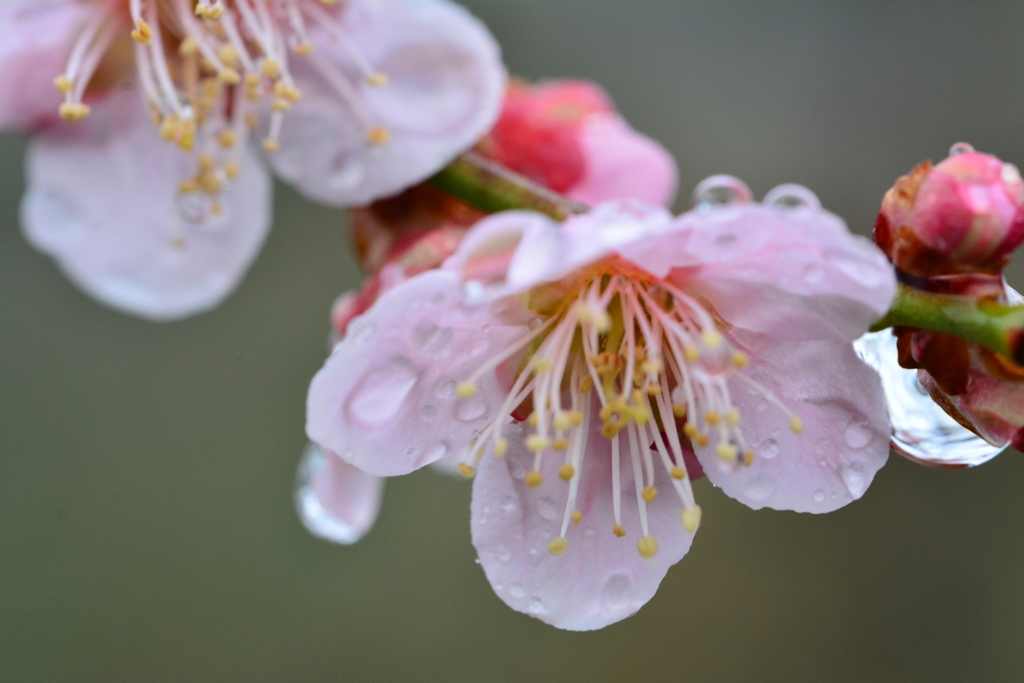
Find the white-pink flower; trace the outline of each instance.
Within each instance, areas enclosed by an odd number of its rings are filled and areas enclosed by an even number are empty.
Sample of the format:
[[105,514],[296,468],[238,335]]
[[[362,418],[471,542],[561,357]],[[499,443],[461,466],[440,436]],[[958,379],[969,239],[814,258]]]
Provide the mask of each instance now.
[[463,474],[475,475],[471,524],[474,544],[493,588],[508,605],[565,629],[592,630],[627,617],[650,599],[668,568],[686,553],[700,520],[683,457],[690,445],[712,482],[750,507],[829,512],[862,495],[888,456],[888,427],[879,378],[855,356],[851,342],[887,310],[896,286],[891,267],[873,244],[853,235],[805,189],[783,185],[757,205],[739,181],[717,177],[697,187],[698,208],[676,219],[660,209],[615,201],[559,225],[537,213],[509,212],[485,219],[472,228],[444,269],[420,274],[392,288],[354,322],[310,387],[306,431],[313,441],[364,472],[382,476],[402,475],[439,459],[455,457]]
[[496,43],[483,26],[463,9],[445,0],[280,0],[16,0],[0,5],[0,127],[35,134],[28,153],[29,187],[22,210],[24,230],[32,244],[51,254],[74,281],[106,304],[152,319],[175,319],[215,306],[234,289],[257,254],[270,225],[270,182],[262,161],[246,142],[256,130],[275,170],[307,196],[342,207],[390,195],[431,175],[487,131],[498,114],[506,76]]

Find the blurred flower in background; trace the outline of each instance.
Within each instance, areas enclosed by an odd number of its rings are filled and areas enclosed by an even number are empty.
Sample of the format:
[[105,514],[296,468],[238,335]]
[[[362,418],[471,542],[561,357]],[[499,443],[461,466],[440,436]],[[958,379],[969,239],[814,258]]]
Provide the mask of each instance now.
[[176,319],[213,307],[233,290],[257,254],[270,226],[270,181],[262,162],[248,144],[251,131],[257,130],[275,171],[309,197],[338,206],[366,202],[400,191],[436,171],[490,128],[497,115],[506,79],[498,47],[486,28],[462,8],[444,0],[347,0],[332,6],[313,0],[206,2],[167,0],[93,2],[17,0],[0,7],[0,127],[33,133],[27,165],[29,187],[22,206],[23,227],[32,245],[54,256],[71,279],[91,295],[111,306],[154,320]]

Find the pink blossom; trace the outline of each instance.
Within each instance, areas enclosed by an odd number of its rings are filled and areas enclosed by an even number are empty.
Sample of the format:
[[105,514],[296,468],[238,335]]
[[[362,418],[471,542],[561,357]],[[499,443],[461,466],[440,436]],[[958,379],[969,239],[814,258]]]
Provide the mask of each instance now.
[[[485,572],[499,596],[509,605],[562,628],[582,630],[602,627],[632,614],[653,595],[666,570],[686,553],[701,519],[684,458],[691,447],[712,482],[749,506],[827,513],[862,495],[888,456],[888,428],[878,376],[857,358],[850,343],[887,310],[896,286],[890,266],[873,244],[849,234],[840,219],[822,210],[808,190],[788,186],[770,194],[765,205],[744,201],[750,192],[733,179],[716,178],[698,188],[698,209],[677,218],[653,207],[619,200],[559,225],[543,216],[523,211],[500,213],[475,225],[442,269],[421,273],[387,290],[366,313],[354,320],[309,389],[306,430],[311,439],[364,472],[381,476],[401,475],[443,458],[453,458],[464,475],[475,476],[471,528]],[[714,203],[725,188],[732,202]]]
[[423,180],[477,140],[495,121],[506,79],[496,43],[476,19],[446,0],[347,0],[331,6],[315,0],[103,0],[15,0],[0,7],[0,126],[37,134],[29,149],[30,186],[22,219],[29,240],[52,255],[77,284],[107,304],[155,320],[173,319],[215,306],[237,285],[254,258],[269,227],[270,185],[263,163],[246,144],[254,126],[274,169],[306,195],[337,205],[367,202]]

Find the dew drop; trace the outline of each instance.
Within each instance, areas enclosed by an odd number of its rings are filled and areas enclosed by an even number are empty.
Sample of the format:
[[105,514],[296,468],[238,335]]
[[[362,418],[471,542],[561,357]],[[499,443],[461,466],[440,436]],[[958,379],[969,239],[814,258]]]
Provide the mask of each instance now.
[[756,408],[758,412],[763,412],[767,410],[769,406],[768,401],[764,399],[760,399],[757,404]]
[[510,548],[507,544],[501,543],[495,549],[495,556],[501,563],[508,563],[512,557],[512,552]]
[[863,415],[856,415],[849,420],[845,429],[845,438],[847,445],[854,449],[861,449],[870,444],[874,437],[874,429],[870,422]]
[[349,544],[356,542],[371,528],[379,508],[382,481],[356,470],[335,455],[324,451],[317,445],[310,443],[304,452],[296,476],[294,492],[294,498],[299,517],[306,528],[314,535],[334,543]]
[[403,402],[418,381],[418,377],[411,365],[405,359],[395,359],[389,367],[370,372],[360,381],[347,402],[347,412],[351,418],[369,425],[378,425],[395,416],[401,408]]
[[499,502],[500,507],[505,513],[512,512],[515,508],[515,502],[512,496],[505,495],[501,498]]
[[775,458],[780,453],[780,445],[775,439],[769,438],[762,442],[758,447],[757,454],[760,458],[769,459]]
[[369,341],[375,331],[375,327],[373,323],[367,322],[362,318],[356,318],[348,327],[345,337],[346,340],[351,340],[360,344],[364,344]]
[[429,321],[423,321],[414,328],[412,335],[412,344],[426,356],[433,359],[440,359],[448,357],[451,352],[454,335],[451,329],[440,327]]
[[841,469],[841,476],[848,490],[852,496],[856,498],[861,496],[866,490],[868,486],[868,479],[865,474],[862,463],[853,463]]
[[705,210],[718,206],[733,204],[742,204],[751,202],[753,197],[748,187],[740,179],[727,175],[713,175],[700,182],[693,191],[692,204],[696,209]]
[[435,420],[438,412],[436,407],[432,405],[424,405],[421,410],[421,415],[422,419],[429,422]]
[[879,373],[886,399],[891,427],[891,446],[897,452],[912,460],[936,467],[959,467],[981,465],[1002,452],[1007,446],[990,444],[956,422],[931,400],[918,380],[917,371],[900,368],[897,358],[896,339],[888,330],[866,334],[853,343],[858,355]]
[[602,588],[602,597],[605,604],[611,607],[615,607],[620,605],[628,599],[632,588],[632,581],[629,576],[622,574],[614,574],[606,580]]
[[769,191],[762,202],[766,205],[780,210],[806,209],[821,209],[820,199],[809,189],[799,184],[782,184]]
[[830,449],[830,443],[829,439],[823,437],[817,440],[814,447],[815,453],[820,456],[826,455]]
[[966,142],[957,142],[952,145],[949,150],[949,156],[955,156],[966,153],[971,153],[975,151],[975,148],[970,144]]
[[446,399],[452,398],[455,394],[456,383],[452,380],[440,380],[435,386],[433,390],[434,395],[439,398]]
[[813,263],[805,267],[803,275],[805,282],[809,284],[817,284],[823,279],[825,272],[821,265]]
[[471,422],[480,418],[487,412],[487,406],[485,401],[481,396],[476,396],[472,398],[461,400],[458,404],[456,408],[455,414],[458,419],[464,422]]
[[831,265],[851,280],[866,288],[873,288],[882,282],[884,270],[864,260],[854,258],[844,252],[834,250],[826,253],[826,257]]
[[746,493],[748,497],[755,501],[762,501],[771,496],[775,489],[773,482],[765,477],[755,477],[748,482],[746,488]]
[[517,583],[512,583],[509,587],[509,593],[512,597],[517,598],[521,598],[525,593],[525,588],[521,584]]
[[538,508],[538,512],[542,519],[549,520],[549,521],[557,519],[559,511],[557,505],[549,498],[543,498],[539,501]]
[[423,458],[425,462],[435,462],[446,456],[448,452],[448,445],[444,442],[437,442],[426,449]]
[[538,597],[534,597],[530,599],[527,609],[529,613],[533,615],[539,615],[544,612],[545,606],[542,600]]
[[824,502],[825,496],[825,492],[821,489],[819,489],[814,492],[813,497],[814,501],[818,503]]

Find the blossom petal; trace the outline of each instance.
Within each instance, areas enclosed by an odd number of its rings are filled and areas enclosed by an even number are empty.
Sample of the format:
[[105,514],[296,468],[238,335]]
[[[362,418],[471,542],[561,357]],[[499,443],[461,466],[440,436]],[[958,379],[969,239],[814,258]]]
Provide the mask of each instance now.
[[616,115],[591,115],[581,128],[580,139],[587,161],[583,178],[568,191],[567,195],[577,201],[593,205],[613,199],[633,199],[659,206],[670,206],[675,198],[678,181],[678,174],[675,161],[666,149],[656,141],[633,130],[625,120]]
[[864,495],[876,472],[887,462],[889,450],[889,425],[879,376],[858,358],[850,343],[825,340],[780,343],[764,336],[747,334],[744,340],[752,362],[742,373],[772,393],[803,423],[802,434],[792,432],[789,416],[741,380],[733,378],[729,383],[733,406],[739,410],[742,433],[756,455],[751,466],[727,467],[716,457],[716,439],[706,448],[694,448],[708,478],[728,495],[755,509],[766,507],[804,512],[830,512]]
[[70,279],[90,295],[112,307],[153,320],[173,320],[215,307],[235,288],[258,253],[270,226],[271,188],[267,174],[256,157],[247,151],[242,156],[239,176],[222,192],[220,216],[204,213],[210,205],[189,205],[193,196],[178,196],[178,183],[195,173],[195,159],[162,140],[144,119],[138,101],[132,98],[136,116],[126,119],[121,104],[108,103],[117,110],[94,111],[89,120],[69,135],[53,134],[38,137],[30,143],[27,160],[28,190],[22,202],[22,223],[27,239],[37,248],[53,256]]
[[678,218],[672,230],[659,234],[657,238],[626,245],[618,253],[659,277],[669,277],[688,291],[702,296],[726,322],[737,327],[768,334],[779,340],[838,338],[853,341],[886,312],[896,291],[894,271],[879,249],[866,239],[849,233],[844,223],[835,215],[816,207],[785,209],[756,204],[746,204],[691,211]]
[[97,9],[88,3],[79,3],[66,0],[15,0],[0,3],[0,129],[30,129],[59,120],[58,109],[63,98],[53,86],[54,78],[62,73],[77,32],[90,13]]
[[365,473],[343,461],[335,454],[311,443],[307,447],[298,470],[296,479],[295,502],[300,519],[310,533],[329,541],[344,544],[354,543],[362,538],[372,527],[379,513],[385,480]]
[[667,474],[659,468],[656,484],[662,494],[646,506],[650,532],[660,543],[656,556],[645,560],[636,549],[641,530],[632,470],[627,455],[621,463],[622,523],[628,534],[619,538],[611,531],[614,525],[610,442],[599,435],[600,421],[594,420],[583,463],[576,507],[583,513],[579,527],[570,523],[566,535],[569,547],[563,554],[554,557],[547,548],[549,540],[559,536],[570,485],[557,476],[562,458],[545,456],[542,467],[543,482],[538,488],[527,488],[522,477],[533,468],[533,454],[522,447],[523,433],[519,424],[505,428],[510,448],[502,459],[484,455],[474,480],[471,513],[472,539],[488,579],[498,596],[514,609],[566,630],[596,630],[632,615],[653,596],[668,569],[688,552],[693,536],[681,527],[681,502],[673,493]]
[[[342,4],[338,18],[353,45],[376,70],[387,75],[387,85],[375,86],[365,81],[350,52],[322,33],[313,40],[318,46],[305,62],[293,60],[294,79],[305,96],[287,115],[280,139],[280,150],[270,157],[275,171],[310,198],[337,206],[364,204],[395,193],[425,179],[469,147],[492,126],[500,110],[506,78],[497,43],[480,22],[462,8],[444,0],[357,0]],[[388,139],[382,145],[371,142],[367,134],[376,127],[386,128]],[[349,96],[339,94],[347,88]]]
[[472,398],[457,397],[456,384],[469,379],[473,372],[528,331],[528,326],[501,318],[487,306],[466,301],[456,273],[449,271],[428,271],[391,288],[363,315],[351,321],[346,334],[311,383],[307,404],[307,433],[311,439],[365,472],[380,476],[403,475],[441,458],[464,446],[493,419],[507,390],[495,372],[484,373]]

